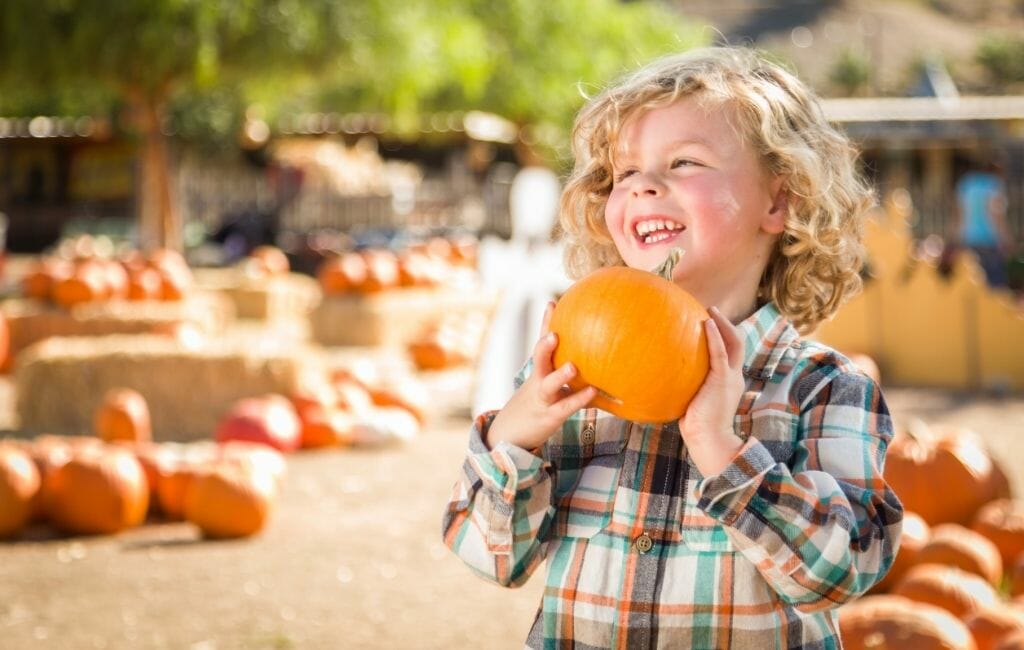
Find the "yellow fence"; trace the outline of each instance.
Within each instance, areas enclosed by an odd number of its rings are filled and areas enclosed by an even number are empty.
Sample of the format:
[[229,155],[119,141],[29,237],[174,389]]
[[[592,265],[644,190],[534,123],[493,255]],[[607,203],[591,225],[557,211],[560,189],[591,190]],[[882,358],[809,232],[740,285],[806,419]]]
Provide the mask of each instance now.
[[841,309],[833,319],[821,325],[812,336],[844,352],[860,352],[870,355],[878,363],[884,383],[970,389],[1024,390],[1024,310],[1014,304],[1011,292],[988,288],[976,259],[971,254],[960,254],[948,278],[939,273],[935,261],[914,255],[914,243],[907,220],[908,210],[890,202],[867,223],[865,240],[872,277],[865,281],[864,291]]

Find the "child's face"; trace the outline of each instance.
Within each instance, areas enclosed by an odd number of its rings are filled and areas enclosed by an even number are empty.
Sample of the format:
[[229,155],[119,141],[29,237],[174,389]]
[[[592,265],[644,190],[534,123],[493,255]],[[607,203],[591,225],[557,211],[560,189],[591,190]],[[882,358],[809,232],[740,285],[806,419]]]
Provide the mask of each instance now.
[[661,264],[674,246],[686,251],[673,278],[706,306],[732,307],[732,312],[741,312],[756,300],[757,287],[774,241],[784,226],[785,206],[780,180],[768,177],[756,155],[729,123],[732,108],[724,107],[706,112],[693,97],[685,97],[672,104],[647,111],[630,120],[623,130],[615,163],[614,183],[605,208],[605,221],[621,257],[629,267],[650,270]]

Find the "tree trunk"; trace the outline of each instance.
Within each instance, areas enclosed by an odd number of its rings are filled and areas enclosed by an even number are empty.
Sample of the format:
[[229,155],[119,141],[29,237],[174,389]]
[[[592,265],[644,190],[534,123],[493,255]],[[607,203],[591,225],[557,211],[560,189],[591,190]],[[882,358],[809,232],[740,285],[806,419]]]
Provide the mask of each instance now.
[[166,247],[180,252],[183,248],[183,230],[180,216],[174,199],[172,181],[169,168],[167,139],[161,130],[163,115],[164,102],[162,98],[150,96],[140,93],[134,93],[129,97],[141,138],[139,161],[140,177],[138,198],[140,247],[145,250],[155,247]]

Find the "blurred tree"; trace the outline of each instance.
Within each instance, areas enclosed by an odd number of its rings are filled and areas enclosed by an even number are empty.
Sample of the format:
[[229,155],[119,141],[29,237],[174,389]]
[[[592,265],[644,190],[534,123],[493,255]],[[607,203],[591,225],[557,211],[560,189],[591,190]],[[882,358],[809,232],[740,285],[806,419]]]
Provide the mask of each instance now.
[[497,113],[523,126],[543,127],[538,130],[565,136],[574,113],[582,103],[581,92],[592,91],[607,80],[657,55],[687,49],[705,40],[707,34],[662,3],[608,0],[406,0],[399,12],[387,0],[373,0],[350,4],[352,24],[373,25],[373,29],[351,32],[350,57],[340,60],[313,99],[324,111],[342,105],[364,110],[386,110],[392,117],[395,130],[410,133],[418,127],[419,117],[428,112],[478,109]]
[[706,37],[661,2],[623,2],[616,0],[406,0],[400,4],[384,0],[76,0],[4,0],[0,8],[0,110],[28,109],[48,115],[61,106],[68,114],[118,104],[140,139],[140,228],[145,245],[181,246],[181,230],[168,180],[166,132],[204,136],[239,128],[240,114],[250,102],[258,104],[269,122],[282,115],[306,111],[367,111],[387,113],[399,134],[417,131],[423,113],[479,109],[497,113],[548,137],[552,144],[564,138],[583,93],[661,53],[688,49]]
[[990,35],[982,40],[975,55],[976,60],[985,68],[994,87],[998,87],[1013,83],[1024,82],[1024,37],[1004,35]]
[[832,86],[845,96],[853,96],[866,90],[870,81],[873,68],[870,62],[866,56],[851,49],[844,49],[830,68],[828,77]]
[[123,109],[127,124],[140,138],[140,230],[143,246],[159,245],[180,249],[182,229],[171,193],[165,132],[168,107],[175,97],[192,90],[205,91],[217,84],[231,85],[252,77],[302,69],[312,71],[339,52],[334,36],[338,18],[337,4],[328,0],[241,0],[237,2],[196,0],[8,0],[0,4],[0,94],[6,95],[5,108],[20,101],[22,109],[46,105],[45,113],[75,105],[74,98],[87,99],[76,110],[116,101]]

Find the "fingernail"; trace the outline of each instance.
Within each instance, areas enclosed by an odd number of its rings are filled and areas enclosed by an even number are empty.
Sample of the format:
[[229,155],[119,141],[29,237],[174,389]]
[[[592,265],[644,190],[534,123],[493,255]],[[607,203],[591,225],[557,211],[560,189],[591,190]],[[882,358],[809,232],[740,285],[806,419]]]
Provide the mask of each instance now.
[[720,314],[720,309],[716,306],[712,306],[708,311],[714,314]]
[[545,337],[548,343],[553,343],[555,342],[557,337],[555,333],[553,332],[547,334],[546,337]]
[[576,369],[572,363],[573,362],[565,362],[567,363],[563,366],[566,374],[574,374]]

